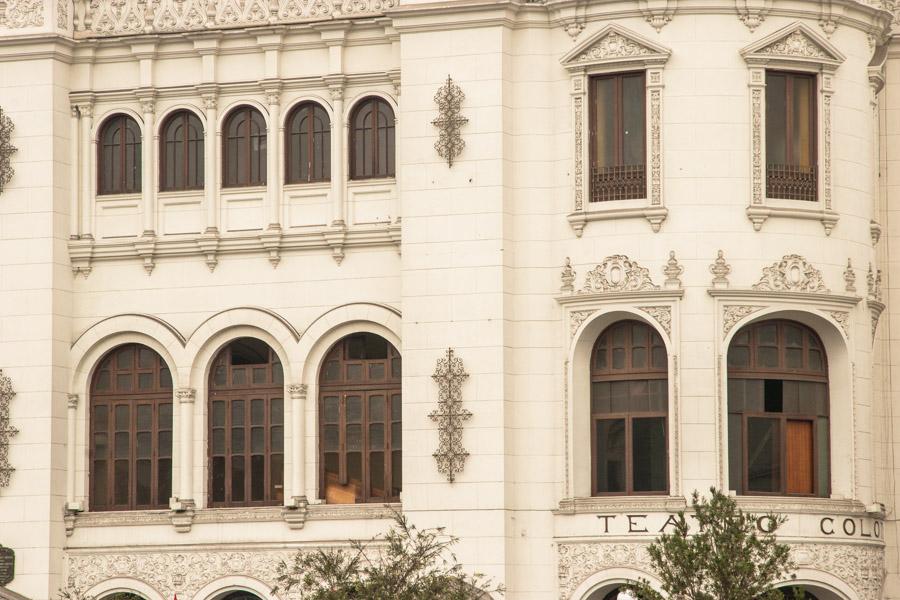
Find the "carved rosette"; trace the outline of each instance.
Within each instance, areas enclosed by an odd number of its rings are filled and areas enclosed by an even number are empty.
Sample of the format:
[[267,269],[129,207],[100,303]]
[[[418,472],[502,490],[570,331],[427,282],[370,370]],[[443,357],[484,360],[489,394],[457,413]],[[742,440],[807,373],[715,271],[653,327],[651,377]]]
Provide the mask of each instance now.
[[608,257],[593,269],[587,273],[584,286],[581,293],[595,293],[637,291],[658,290],[659,286],[653,283],[650,277],[648,269],[640,266],[637,262],[630,259],[624,255],[614,255]]
[[723,310],[723,337],[727,336],[737,323],[747,316],[764,308],[761,306],[739,305],[726,305]]
[[667,335],[671,336],[672,314],[672,310],[670,306],[639,306],[638,309],[648,314],[663,328]]
[[650,574],[650,560],[645,544],[631,543],[559,543],[558,548],[558,571],[560,600],[571,600],[573,593],[579,585],[592,575],[602,570],[612,568],[627,568],[640,570]]
[[5,487],[9,486],[11,475],[15,470],[10,463],[8,453],[10,442],[10,438],[15,436],[19,431],[10,424],[10,402],[15,395],[12,385],[11,379],[0,370],[0,487]]
[[783,256],[781,261],[774,263],[769,267],[764,268],[761,279],[751,287],[756,290],[765,291],[784,291],[828,294],[829,290],[825,286],[821,272],[814,267],[801,256],[794,254]]
[[462,472],[467,458],[469,454],[462,445],[463,423],[472,417],[472,413],[462,407],[461,386],[469,376],[460,358],[456,357],[452,348],[448,348],[445,357],[438,360],[432,377],[437,383],[439,387],[438,409],[430,413],[429,417],[437,423],[439,432],[439,447],[433,454],[437,464],[438,471],[446,477],[448,482],[453,483],[458,473]]

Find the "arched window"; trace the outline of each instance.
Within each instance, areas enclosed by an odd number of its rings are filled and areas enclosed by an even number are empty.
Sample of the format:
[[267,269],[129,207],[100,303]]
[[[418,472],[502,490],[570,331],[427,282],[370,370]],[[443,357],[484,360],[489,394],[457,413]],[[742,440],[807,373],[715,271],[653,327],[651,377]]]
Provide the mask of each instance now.
[[800,323],[783,320],[771,320],[748,325],[735,335],[728,350],[728,408],[730,488],[740,494],[811,495],[826,497],[830,494],[828,373],[826,355],[822,344],[815,332]]
[[594,347],[591,362],[591,406],[592,490],[594,495],[660,494],[668,492],[667,429],[668,394],[667,387],[667,353],[660,335],[646,323],[630,320],[614,323],[601,333]]
[[154,350],[140,344],[127,344],[116,348],[102,358],[92,378],[90,393],[90,508],[97,511],[168,508],[171,494],[172,444],[172,380],[168,366]]
[[246,506],[277,505],[283,502],[284,449],[283,380],[282,366],[277,355],[266,343],[254,338],[238,338],[220,351],[213,363],[210,375],[209,410],[209,506]]
[[198,190],[204,188],[204,132],[200,119],[191,111],[181,110],[168,117],[162,126],[162,142],[160,146],[160,191]]
[[265,120],[258,110],[250,106],[241,106],[232,110],[225,121],[223,157],[223,187],[242,187],[266,185],[267,177],[267,133]]
[[401,358],[396,349],[384,339],[374,334],[360,333],[345,337],[332,348],[325,359],[319,378],[320,390],[319,406],[320,424],[320,496],[330,503],[379,502],[399,499],[402,481],[401,458]]
[[102,195],[107,194],[128,194],[141,192],[141,150],[142,140],[140,128],[133,118],[125,114],[117,114],[107,119],[101,128],[99,137],[98,178],[98,193]]
[[395,119],[393,109],[386,101],[378,97],[369,97],[359,102],[352,113],[351,120],[350,165],[351,179],[364,179],[394,177],[395,173]]
[[311,102],[306,102],[297,106],[291,113],[288,120],[288,133],[285,140],[286,183],[304,183],[328,181],[330,177],[330,147],[331,126],[329,116],[321,105]]

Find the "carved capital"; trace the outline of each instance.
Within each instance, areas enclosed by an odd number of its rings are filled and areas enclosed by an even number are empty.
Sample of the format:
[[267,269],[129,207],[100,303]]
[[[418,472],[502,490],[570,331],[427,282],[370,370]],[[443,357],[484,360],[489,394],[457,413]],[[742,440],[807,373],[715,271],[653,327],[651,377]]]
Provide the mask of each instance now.
[[288,386],[288,391],[291,399],[300,400],[305,400],[307,396],[308,392],[308,384],[292,384]]
[[196,390],[192,388],[180,388],[175,391],[175,397],[178,402],[184,404],[193,403],[195,399],[196,395]]
[[79,403],[79,394],[67,394],[67,407],[72,410],[76,409]]

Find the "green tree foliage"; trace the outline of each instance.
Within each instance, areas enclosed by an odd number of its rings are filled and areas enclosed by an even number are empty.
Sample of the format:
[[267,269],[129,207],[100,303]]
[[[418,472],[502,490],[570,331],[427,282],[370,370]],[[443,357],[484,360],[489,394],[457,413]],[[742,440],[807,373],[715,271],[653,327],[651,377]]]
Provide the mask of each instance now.
[[[788,545],[777,542],[775,533],[785,523],[786,517],[769,514],[760,516],[744,512],[738,508],[735,501],[715,488],[710,488],[710,497],[701,499],[696,491],[692,495],[693,514],[686,518],[684,511],[678,513],[673,530],[663,534],[648,547],[653,571],[660,581],[665,595],[661,595],[645,580],[629,584],[639,600],[661,600],[666,597],[673,600],[782,600],[786,596],[773,586],[795,568]],[[795,590],[788,597],[804,598],[803,591]],[[696,522],[690,525],[688,518]]]
[[282,561],[278,566],[278,586],[272,591],[298,591],[304,600],[480,600],[495,592],[502,593],[502,589],[480,574],[467,575],[451,550],[458,540],[445,534],[443,528],[418,529],[402,514],[394,514],[394,525],[388,533],[365,542],[351,542],[351,549],[322,549],[311,552],[298,551],[290,561]]

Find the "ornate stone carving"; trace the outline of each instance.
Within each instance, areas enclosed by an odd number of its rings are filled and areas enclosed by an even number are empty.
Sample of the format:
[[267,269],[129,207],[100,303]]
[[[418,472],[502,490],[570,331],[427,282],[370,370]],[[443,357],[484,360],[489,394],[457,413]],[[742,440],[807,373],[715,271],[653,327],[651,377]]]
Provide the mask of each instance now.
[[649,573],[650,560],[646,550],[646,545],[637,543],[559,543],[558,548],[558,571],[560,600],[572,600],[572,594],[581,583],[600,570],[617,567],[638,569]]
[[[832,205],[832,179],[831,156],[831,140],[832,136],[831,117],[831,93],[825,93],[822,98],[823,106],[823,140],[822,144],[823,150],[823,189],[824,203],[826,210],[830,210]],[[823,221],[826,227],[826,234],[830,235],[833,224]]]
[[188,403],[193,403],[195,399],[196,394],[196,390],[192,388],[180,388],[175,391],[175,396],[178,402],[183,404]]
[[803,31],[795,30],[783,38],[768,45],[756,52],[759,54],[831,60],[833,56],[807,35]]
[[10,159],[11,155],[17,151],[16,147],[12,146],[11,141],[11,136],[15,126],[0,106],[0,194],[2,194],[4,186],[10,182],[14,173]]
[[848,258],[847,265],[844,271],[845,291],[849,293],[855,294],[857,290],[855,285],[856,279],[854,268],[853,270],[851,259]]
[[11,475],[15,470],[9,462],[8,452],[10,443],[10,438],[15,436],[19,431],[10,424],[10,402],[15,395],[12,385],[11,379],[0,370],[0,487],[5,487],[9,486]]
[[566,257],[565,263],[561,275],[562,284],[560,290],[564,292],[574,292],[574,283],[576,275],[576,271],[572,268],[570,258]]
[[79,394],[67,394],[67,407],[70,409],[76,409],[78,405],[79,401]]
[[731,271],[731,266],[725,261],[723,250],[718,250],[717,257],[714,262],[714,263],[709,266],[710,273],[714,275],[712,282],[712,286],[715,288],[726,288],[729,286],[729,282],[727,278]]
[[[762,130],[763,92],[762,87],[754,87],[751,91],[751,113],[752,135],[752,156],[751,160],[752,182],[752,204],[760,206],[763,202]],[[762,223],[754,221],[754,229],[760,230]]]
[[57,9],[57,27],[64,30],[68,29],[68,25],[69,21],[68,16],[69,0],[57,0],[56,11]]
[[674,251],[670,251],[668,260],[666,266],[662,269],[666,277],[664,283],[664,287],[668,289],[680,289],[682,285],[680,277],[684,271],[684,269],[677,261]]
[[575,158],[574,175],[575,205],[575,210],[579,211],[583,209],[583,158],[584,148],[583,139],[584,117],[583,111],[584,97],[579,95],[573,99],[574,123]]
[[447,348],[446,357],[438,360],[432,378],[438,383],[439,389],[438,409],[430,413],[429,417],[438,424],[439,434],[439,448],[433,453],[439,472],[446,476],[448,482],[453,483],[458,473],[462,472],[467,458],[469,454],[462,445],[463,422],[471,418],[472,413],[462,407],[462,399],[461,388],[468,376],[461,360],[455,356],[453,348]]
[[[650,146],[650,195],[651,205],[658,206],[662,205],[661,188],[661,164],[662,160],[661,141],[661,97],[661,89],[650,89],[650,131],[651,135]],[[659,231],[659,225],[653,225],[654,232]]]
[[30,27],[38,27],[43,26],[44,22],[43,0],[9,0],[6,7],[5,26],[11,29]]
[[850,332],[849,313],[844,311],[828,311],[828,314],[836,321],[843,331],[846,336],[849,340]]
[[612,31],[596,41],[572,60],[573,63],[590,62],[618,58],[627,58],[655,54],[653,50],[637,42],[621,35],[617,31]]
[[584,321],[595,311],[591,310],[583,310],[579,311],[572,311],[570,314],[570,337],[573,337]]
[[467,118],[460,116],[461,106],[465,98],[465,94],[448,74],[445,84],[439,88],[435,95],[434,100],[438,107],[439,116],[431,122],[438,129],[439,134],[434,146],[439,156],[447,161],[448,167],[452,167],[454,159],[459,156],[465,147],[465,143],[460,134],[460,128],[468,122]]
[[821,272],[814,267],[801,256],[794,254],[783,256],[782,260],[764,268],[762,276],[758,282],[752,286],[754,290],[769,291],[782,291],[820,293],[830,293],[824,284]]
[[288,390],[289,394],[292,399],[306,399],[308,392],[308,384],[292,384],[288,386]]
[[747,316],[762,309],[762,306],[738,305],[726,305],[723,310],[723,337],[725,337],[738,322]]
[[857,592],[860,598],[871,599],[881,598],[885,575],[884,552],[883,547],[837,544],[792,544],[792,555],[798,566],[818,570],[835,576],[844,581]]
[[639,306],[638,308],[642,311],[653,317],[665,331],[667,335],[671,335],[671,328],[672,310],[670,306]]
[[624,255],[611,255],[593,269],[586,274],[584,287],[580,293],[596,293],[634,291],[658,290],[659,286],[653,283],[650,277],[648,269],[640,266],[637,262],[630,259]]

